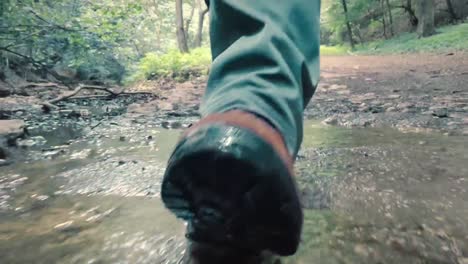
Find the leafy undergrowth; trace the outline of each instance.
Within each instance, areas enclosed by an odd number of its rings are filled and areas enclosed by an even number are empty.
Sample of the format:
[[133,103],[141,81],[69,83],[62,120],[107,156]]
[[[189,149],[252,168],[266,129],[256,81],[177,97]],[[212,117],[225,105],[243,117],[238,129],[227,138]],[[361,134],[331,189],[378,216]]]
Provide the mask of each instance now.
[[361,54],[397,54],[408,53],[429,52],[440,53],[445,52],[468,51],[468,23],[464,23],[462,24],[442,27],[436,29],[437,34],[426,38],[418,38],[417,33],[405,33],[391,39],[371,42],[357,47],[356,53]]
[[[169,78],[178,81],[185,81],[195,77],[207,75],[211,62],[211,56],[210,49],[206,47],[192,49],[189,53],[182,53],[175,49],[170,50],[164,54],[148,53],[139,61],[131,75],[126,80],[127,84],[133,83],[144,80],[150,80],[164,78]],[[321,55],[343,55],[347,53],[348,49],[344,46],[320,46]]]
[[320,52],[321,56],[333,56],[344,55],[348,54],[349,48],[346,46],[327,46],[321,45],[320,48]]
[[126,81],[128,83],[132,83],[138,81],[165,78],[170,78],[179,81],[184,81],[207,74],[211,63],[211,56],[209,48],[197,48],[190,51],[190,53],[182,53],[175,49],[171,50],[164,54],[148,53],[138,63],[134,72]]

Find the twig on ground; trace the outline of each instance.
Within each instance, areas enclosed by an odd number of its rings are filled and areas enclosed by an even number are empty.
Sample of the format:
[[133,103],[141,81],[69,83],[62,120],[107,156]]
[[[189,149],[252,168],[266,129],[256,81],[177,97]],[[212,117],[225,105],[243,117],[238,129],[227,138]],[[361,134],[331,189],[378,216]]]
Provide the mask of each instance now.
[[[62,101],[69,99],[73,97],[83,90],[98,90],[106,92],[110,94],[110,96],[114,97],[124,95],[133,95],[140,94],[153,95],[153,93],[147,92],[125,92],[123,91],[117,92],[107,87],[97,86],[91,85],[87,85],[79,84],[74,90],[64,94],[56,98],[43,103],[43,106],[47,109],[56,109],[58,108],[55,104]],[[104,96],[96,95],[92,95],[90,96],[84,96],[78,97],[78,99],[82,99],[97,98],[103,97]]]
[[20,87],[21,88],[25,88],[42,87],[52,87],[68,89],[68,87],[63,86],[57,83],[52,82],[42,83],[34,83],[30,82]]
[[72,91],[56,98],[49,101],[47,102],[50,104],[54,104],[67,99],[75,95],[80,92],[83,88],[83,86],[81,85],[77,85],[79,86]]
[[50,111],[51,109],[55,109],[55,110],[59,109],[59,107],[55,105],[48,102],[44,102],[43,105],[43,106],[45,109],[45,111]]
[[90,128],[92,130],[96,128],[102,124],[102,122],[99,122],[99,123],[95,125]]

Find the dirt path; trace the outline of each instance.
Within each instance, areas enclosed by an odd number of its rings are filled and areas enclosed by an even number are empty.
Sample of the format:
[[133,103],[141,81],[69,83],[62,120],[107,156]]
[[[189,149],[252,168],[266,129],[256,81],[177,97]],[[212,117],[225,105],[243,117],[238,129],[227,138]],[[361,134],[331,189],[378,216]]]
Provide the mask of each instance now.
[[328,118],[325,122],[349,127],[356,126],[391,126],[406,130],[435,129],[451,134],[459,134],[468,135],[468,54],[455,54],[451,55],[418,55],[326,57],[322,58],[322,80],[312,102],[306,112],[306,116],[314,118]]

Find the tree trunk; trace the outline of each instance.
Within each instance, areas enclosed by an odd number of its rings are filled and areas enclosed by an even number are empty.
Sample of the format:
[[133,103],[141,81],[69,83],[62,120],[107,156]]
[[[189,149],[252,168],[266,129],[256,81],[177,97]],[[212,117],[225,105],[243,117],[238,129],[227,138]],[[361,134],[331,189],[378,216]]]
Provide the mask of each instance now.
[[183,8],[183,1],[181,0],[176,0],[176,31],[177,39],[179,50],[183,53],[188,53],[188,50],[189,51],[187,42],[186,33],[184,29]]
[[391,36],[394,36],[393,19],[391,6],[390,5],[389,0],[386,0],[386,4],[388,12],[389,22],[389,24]]
[[184,30],[186,37],[187,41],[191,40],[190,39],[189,33],[190,33],[191,22],[192,22],[195,12],[195,6],[193,3],[191,11],[189,18],[186,21],[185,27]]
[[419,22],[414,9],[413,8],[412,4],[412,0],[406,0],[406,5],[398,6],[404,9],[408,14],[410,23],[413,28],[413,29],[417,27],[418,23]]
[[358,27],[354,29],[354,32],[358,38],[361,45],[365,42],[364,41],[362,35],[360,31],[360,28]]
[[385,11],[384,4],[383,0],[380,0],[380,4],[382,11],[382,17],[383,31],[383,35],[385,39],[389,38],[387,36],[387,25],[385,15]]
[[449,14],[450,14],[450,18],[452,23],[456,22],[458,19],[458,17],[453,7],[452,2],[451,0],[446,0],[446,2]]
[[353,37],[351,25],[349,21],[348,11],[347,6],[346,0],[341,0],[343,8],[345,14],[346,24],[347,29],[348,33],[349,41],[352,49],[356,48],[355,47],[353,39]]
[[204,5],[203,1],[199,0],[198,1],[198,7],[199,11],[197,35],[196,34],[195,45],[197,47],[201,47],[203,39],[203,33],[204,21],[205,17],[209,10],[208,8],[204,8],[203,9]]
[[427,37],[433,35],[435,32],[435,21],[434,17],[435,13],[434,8],[434,0],[418,0],[417,3],[417,7],[416,9],[419,23],[418,24],[417,32],[419,37]]

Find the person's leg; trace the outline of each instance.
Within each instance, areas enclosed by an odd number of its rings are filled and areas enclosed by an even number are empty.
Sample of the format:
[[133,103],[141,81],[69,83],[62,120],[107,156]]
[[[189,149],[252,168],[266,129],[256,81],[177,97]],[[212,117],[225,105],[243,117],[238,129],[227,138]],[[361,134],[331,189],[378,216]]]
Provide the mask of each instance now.
[[302,211],[293,178],[293,161],[302,141],[302,118],[303,109],[312,96],[318,81],[319,55],[319,22],[320,0],[211,0],[210,8],[213,63],[206,92],[201,108],[203,119],[186,132],[171,157],[163,181],[161,195],[166,206],[179,217],[188,221],[188,237],[195,242],[239,249],[256,254],[264,249],[282,255],[292,255],[298,247],[302,225]]
[[312,97],[319,78],[319,38],[320,0],[290,0],[286,1],[274,0],[211,0],[210,7],[211,45],[213,57],[213,62],[207,89],[201,109],[203,115],[224,112],[234,109],[240,109],[252,112],[269,121],[282,133],[291,154],[295,155],[302,141],[302,132],[303,109]]

